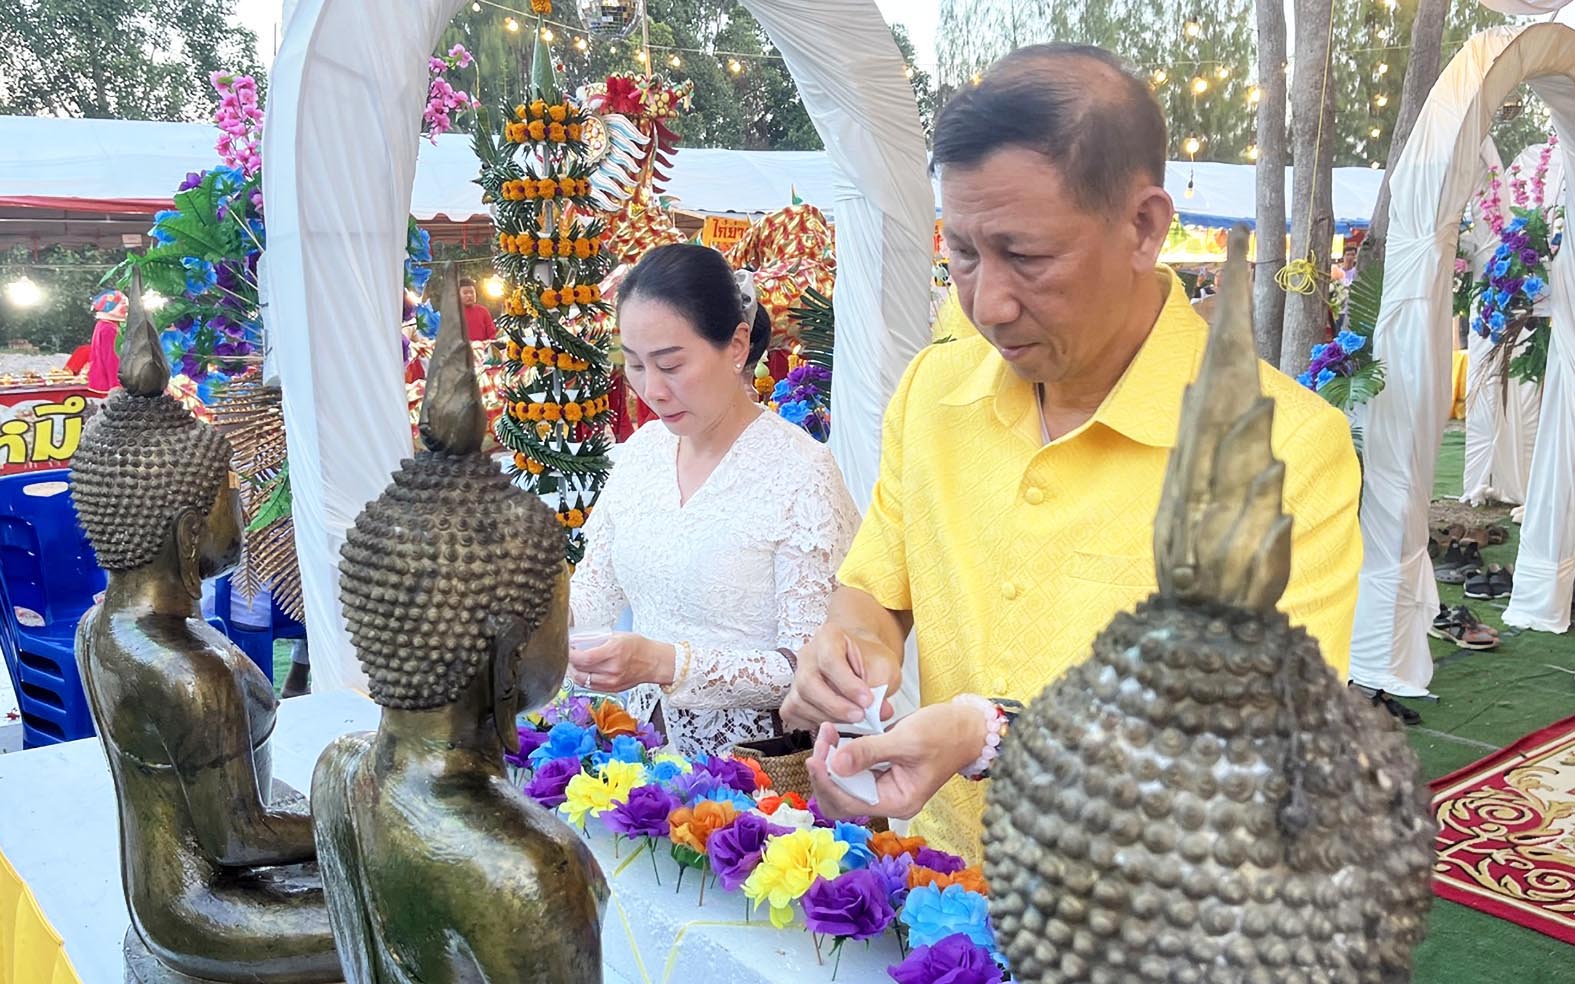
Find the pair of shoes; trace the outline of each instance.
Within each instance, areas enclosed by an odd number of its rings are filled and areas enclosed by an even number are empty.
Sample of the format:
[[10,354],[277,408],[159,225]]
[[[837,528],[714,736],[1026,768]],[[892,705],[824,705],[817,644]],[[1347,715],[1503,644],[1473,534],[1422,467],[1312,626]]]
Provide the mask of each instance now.
[[1448,549],[1434,563],[1435,577],[1440,583],[1463,584],[1471,576],[1481,571],[1484,566],[1478,545],[1473,541],[1463,541],[1456,539],[1450,541]]
[[1422,720],[1421,715],[1413,709],[1403,704],[1383,690],[1374,690],[1359,684],[1354,681],[1349,681],[1348,686],[1355,690],[1374,705],[1379,706],[1408,726],[1420,724]]
[[1440,603],[1440,610],[1428,631],[1430,636],[1453,642],[1459,648],[1471,650],[1490,650],[1498,647],[1500,640],[1497,631],[1481,622],[1469,609],[1462,605],[1452,609]]
[[1467,578],[1464,589],[1465,597],[1478,600],[1488,600],[1511,596],[1513,587],[1512,571],[1499,565],[1495,564]]

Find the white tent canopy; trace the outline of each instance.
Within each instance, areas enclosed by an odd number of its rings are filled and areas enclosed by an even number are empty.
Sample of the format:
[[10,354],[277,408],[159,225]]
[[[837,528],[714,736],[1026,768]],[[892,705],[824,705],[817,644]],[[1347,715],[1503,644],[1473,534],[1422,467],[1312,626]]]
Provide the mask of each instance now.
[[[271,81],[264,149],[269,245],[266,292],[291,444],[291,479],[316,688],[365,686],[346,635],[338,601],[338,550],[358,511],[381,491],[410,445],[397,332],[406,215],[411,213],[420,117],[426,93],[428,55],[461,0],[410,0],[392,11],[379,0],[301,0],[290,13]],[[882,410],[904,367],[927,338],[934,205],[919,120],[900,54],[873,0],[745,0],[795,76],[805,106],[827,146],[840,261],[836,295],[839,371],[833,383],[834,453],[858,502],[867,502],[876,471]],[[465,162],[465,182],[475,174],[474,160]],[[781,188],[767,207],[787,203]]]
[[[1489,30],[1470,39],[1454,57],[1434,87],[1392,177],[1393,199],[1381,311],[1374,341],[1375,355],[1387,364],[1388,387],[1367,407],[1362,522],[1365,551],[1351,660],[1352,680],[1402,696],[1425,695],[1433,667],[1425,633],[1437,610],[1437,590],[1427,552],[1428,508],[1443,423],[1452,396],[1448,326],[1459,218],[1486,170],[1480,153],[1496,110],[1518,85],[1528,81],[1551,110],[1566,174],[1570,173],[1575,133],[1575,30],[1547,23]],[[1562,249],[1551,269],[1553,333],[1514,592],[1506,623],[1561,631],[1568,625],[1571,584],[1575,577],[1575,504],[1571,500],[1575,450],[1575,258]]]
[[[8,150],[0,159],[0,206],[24,204],[66,210],[130,206],[121,210],[146,212],[166,206],[185,174],[214,166],[217,129],[206,123],[195,123],[0,116],[0,144]],[[833,213],[839,197],[836,161],[825,151],[749,151],[680,147],[665,191],[685,210],[700,213],[765,213],[788,205],[795,191],[804,200]],[[410,211],[417,219],[462,222],[488,214],[475,183],[477,164],[467,134],[449,134],[420,144]],[[1173,160],[1167,167],[1166,186],[1184,223],[1211,226],[1254,223],[1254,166]],[[1375,203],[1383,172],[1362,168],[1337,168],[1334,174],[1334,205],[1337,232],[1366,226]]]

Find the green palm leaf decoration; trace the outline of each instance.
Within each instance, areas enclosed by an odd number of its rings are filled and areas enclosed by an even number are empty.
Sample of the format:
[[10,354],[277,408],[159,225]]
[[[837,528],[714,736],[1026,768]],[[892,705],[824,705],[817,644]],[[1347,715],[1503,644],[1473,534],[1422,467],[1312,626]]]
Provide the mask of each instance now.
[[789,312],[789,317],[799,328],[801,348],[799,354],[807,362],[831,371],[833,367],[833,350],[835,330],[835,314],[832,300],[813,288],[806,288],[800,299],[800,305]]

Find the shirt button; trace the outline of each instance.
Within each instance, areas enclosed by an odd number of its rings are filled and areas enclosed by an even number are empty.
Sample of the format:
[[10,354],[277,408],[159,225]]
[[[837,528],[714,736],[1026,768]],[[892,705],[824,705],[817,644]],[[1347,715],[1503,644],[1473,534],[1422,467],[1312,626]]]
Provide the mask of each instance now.
[[1031,505],[1040,505],[1044,500],[1044,493],[1039,487],[1029,487],[1024,494],[1025,500]]
[[1002,596],[1008,601],[1015,600],[1018,594],[1018,589],[1012,582],[1003,582],[1001,589]]
[[994,692],[994,696],[1006,698],[1007,680],[1004,675],[997,675],[993,682]]

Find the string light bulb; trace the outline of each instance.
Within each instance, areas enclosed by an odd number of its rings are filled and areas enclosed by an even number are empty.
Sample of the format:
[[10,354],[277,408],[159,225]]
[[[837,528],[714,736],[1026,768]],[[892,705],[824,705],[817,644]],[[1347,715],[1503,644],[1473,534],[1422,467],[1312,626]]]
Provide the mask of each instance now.
[[482,288],[486,297],[493,299],[499,299],[503,297],[505,284],[501,277],[494,275],[486,278],[482,281]]
[[910,65],[905,65],[904,72],[905,77],[910,80],[914,78],[914,68]]
[[1383,108],[1387,106],[1389,101],[1387,94],[1379,94],[1374,101],[1375,105],[1379,108]]
[[1216,77],[1221,80],[1229,79],[1231,72],[1229,67],[1221,65],[1216,70]]
[[1152,79],[1155,85],[1164,85],[1168,79],[1168,73],[1164,68],[1158,68],[1152,74]]
[[669,64],[676,69],[682,66],[682,60],[676,53],[669,58]]
[[976,72],[972,74],[970,81],[972,85],[976,86],[980,85],[982,78],[982,73]]
[[1256,145],[1252,143],[1246,150],[1245,155],[1248,161],[1255,163],[1258,159],[1259,155],[1259,151]]
[[1201,150],[1201,141],[1197,136],[1193,135],[1188,137],[1183,143],[1182,148],[1189,157],[1195,156]]
[[547,42],[552,42],[555,37],[554,33],[549,26],[542,29],[542,39]]
[[575,47],[582,52],[586,52],[589,48],[589,44],[587,38],[580,38],[576,40]]
[[743,69],[743,65],[735,58],[730,58],[727,66],[730,73],[734,75],[737,75],[741,73]]
[[1381,165],[1379,161],[1373,160],[1369,165],[1371,170],[1376,170],[1380,169]]
[[1382,132],[1380,127],[1375,126],[1369,130],[1370,137],[1375,138],[1375,139],[1380,137]]
[[520,28],[519,22],[514,17],[507,17],[504,23],[506,29],[511,32],[518,32]]
[[1202,26],[1200,22],[1194,18],[1188,18],[1183,25],[1183,34],[1189,40],[1195,40],[1202,34]]
[[648,62],[649,58],[649,54],[644,50],[642,50],[637,53],[637,59],[643,63]]
[[1191,90],[1194,95],[1201,95],[1207,92],[1210,86],[1208,80],[1200,76],[1194,78],[1191,82]]
[[20,308],[26,308],[35,306],[41,302],[43,297],[43,292],[39,285],[24,275],[5,285],[5,294],[8,301],[13,305]]
[[1383,76],[1387,74],[1389,70],[1388,64],[1380,62],[1376,67],[1376,71],[1378,75]]
[[155,290],[150,289],[144,292],[142,296],[142,304],[145,310],[154,311],[161,309],[168,304],[169,299]]
[[482,9],[482,5],[478,2],[472,2],[471,7],[471,11],[479,13]]
[[1249,106],[1257,106],[1261,101],[1262,95],[1260,87],[1256,85],[1251,85],[1247,92],[1247,101]]

